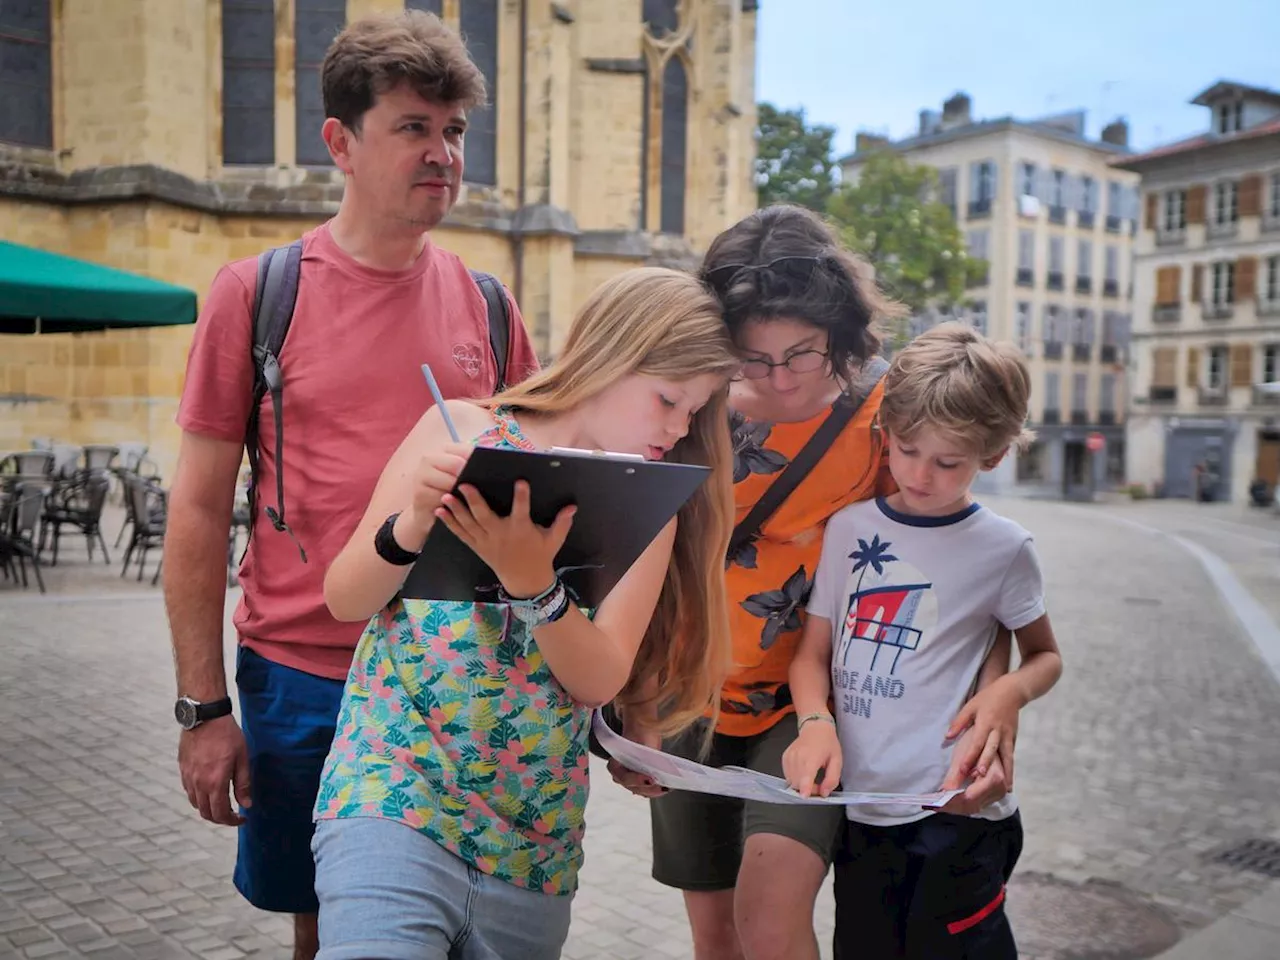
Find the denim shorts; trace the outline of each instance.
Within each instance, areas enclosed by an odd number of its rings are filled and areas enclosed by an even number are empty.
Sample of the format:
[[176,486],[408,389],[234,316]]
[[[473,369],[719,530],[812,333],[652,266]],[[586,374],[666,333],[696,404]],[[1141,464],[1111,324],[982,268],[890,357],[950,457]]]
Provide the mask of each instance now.
[[525,889],[479,871],[412,827],[379,817],[320,820],[313,840],[319,913],[320,950],[316,960],[554,960],[559,957],[569,929],[572,895],[552,895]]
[[238,832],[238,849],[234,885],[251,904],[262,910],[298,914],[313,914],[319,909],[314,890],[314,865],[310,847],[313,830],[313,812],[324,762],[333,740],[345,682],[316,676],[275,663],[243,647],[238,651],[236,678],[241,708],[241,719],[249,755],[252,806],[240,810],[245,819]]

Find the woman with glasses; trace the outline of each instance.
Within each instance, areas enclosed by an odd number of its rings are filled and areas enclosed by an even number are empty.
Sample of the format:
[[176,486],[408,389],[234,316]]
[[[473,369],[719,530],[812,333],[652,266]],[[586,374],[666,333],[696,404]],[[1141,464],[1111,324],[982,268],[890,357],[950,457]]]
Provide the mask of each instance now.
[[[727,571],[734,659],[709,742],[704,726],[664,748],[717,766],[738,765],[782,776],[781,756],[798,732],[787,679],[828,518],[847,504],[891,491],[875,423],[885,363],[879,356],[875,324],[899,311],[879,294],[869,268],[844,248],[818,216],[797,207],[774,206],[756,212],[718,236],[707,252],[700,275],[721,301],[726,322],[745,360],[732,387],[736,520],[741,526],[776,481],[818,435],[830,443],[787,497],[730,556]],[[654,878],[684,891],[697,960],[816,959],[819,954],[813,927],[813,905],[831,859],[844,814],[843,807],[767,804],[683,791],[667,792],[614,762],[610,766],[616,780],[639,794],[652,797]],[[657,746],[642,719],[628,714],[623,731],[634,740]]]

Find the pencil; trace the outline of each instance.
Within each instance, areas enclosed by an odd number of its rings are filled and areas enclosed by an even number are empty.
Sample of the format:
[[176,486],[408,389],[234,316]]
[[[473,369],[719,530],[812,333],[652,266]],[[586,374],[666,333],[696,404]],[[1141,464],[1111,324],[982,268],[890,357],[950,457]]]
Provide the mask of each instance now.
[[461,443],[460,438],[446,406],[440,390],[429,365],[424,363],[421,368],[430,390],[437,408],[442,416],[454,443]]

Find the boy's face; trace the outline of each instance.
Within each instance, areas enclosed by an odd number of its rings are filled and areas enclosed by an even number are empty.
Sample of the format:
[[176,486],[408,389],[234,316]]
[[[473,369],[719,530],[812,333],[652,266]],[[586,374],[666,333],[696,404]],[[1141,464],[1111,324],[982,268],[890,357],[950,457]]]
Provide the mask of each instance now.
[[979,471],[993,468],[1000,458],[985,462],[957,438],[931,427],[923,427],[908,439],[887,432],[890,471],[899,488],[905,512],[922,516],[945,516],[960,511],[970,503],[970,487]]

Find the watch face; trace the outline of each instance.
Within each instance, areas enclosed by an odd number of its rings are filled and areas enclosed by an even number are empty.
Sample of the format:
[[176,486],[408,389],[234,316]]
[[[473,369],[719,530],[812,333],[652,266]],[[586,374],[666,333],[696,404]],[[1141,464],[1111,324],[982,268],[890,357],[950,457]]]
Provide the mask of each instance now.
[[196,705],[190,700],[184,698],[177,700],[175,707],[175,717],[178,723],[185,729],[192,729],[196,724],[197,719],[196,712]]

